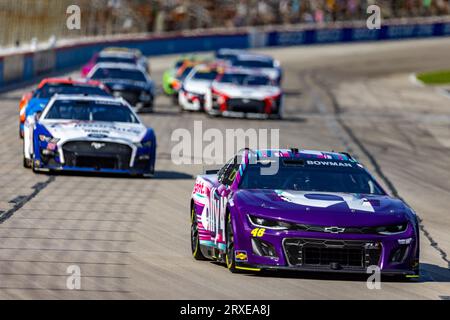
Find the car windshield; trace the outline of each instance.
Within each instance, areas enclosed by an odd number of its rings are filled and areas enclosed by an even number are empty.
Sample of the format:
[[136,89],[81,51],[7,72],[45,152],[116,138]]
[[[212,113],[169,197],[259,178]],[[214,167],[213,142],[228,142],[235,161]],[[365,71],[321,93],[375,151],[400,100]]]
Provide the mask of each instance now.
[[273,61],[267,60],[240,60],[238,59],[234,61],[233,65],[240,67],[251,68],[273,68],[274,66]]
[[185,80],[185,79],[189,74],[192,71],[193,67],[186,67],[183,71],[182,69],[181,75],[180,73],[177,77],[177,79],[181,81]]
[[226,73],[220,78],[219,82],[222,83],[229,83],[237,85],[256,86],[264,86],[271,85],[271,81],[268,77],[261,75],[254,75],[239,73]]
[[136,117],[127,106],[117,102],[91,101],[61,100],[58,100],[52,105],[45,118],[49,120],[67,120],[90,121],[120,122],[125,123],[140,123]]
[[176,62],[174,66],[174,69],[179,69],[185,62],[185,60],[180,60]]
[[193,74],[192,79],[195,80],[200,80],[211,81],[215,80],[218,74],[219,73],[215,70],[198,70]]
[[94,86],[84,85],[60,84],[46,84],[40,89],[36,91],[34,97],[40,99],[50,99],[53,95],[58,94],[65,94],[76,95],[78,94],[96,96],[109,96],[110,94],[102,88]]
[[332,165],[308,165],[288,164],[284,161],[280,161],[278,170],[275,175],[266,175],[261,169],[265,167],[268,168],[269,164],[250,164],[244,174],[239,187],[241,189],[260,189],[289,190],[313,192],[324,192],[347,193],[360,194],[381,195],[385,194],[375,181],[365,170],[354,165],[347,167],[336,167]]
[[146,82],[146,78],[142,71],[138,70],[129,69],[107,68],[100,68],[93,74],[92,79],[96,80],[117,79],[136,81],[142,82]]
[[101,56],[97,58],[97,63],[127,63],[134,64],[136,63],[136,59],[131,57],[120,57],[108,56],[101,57],[103,56]]

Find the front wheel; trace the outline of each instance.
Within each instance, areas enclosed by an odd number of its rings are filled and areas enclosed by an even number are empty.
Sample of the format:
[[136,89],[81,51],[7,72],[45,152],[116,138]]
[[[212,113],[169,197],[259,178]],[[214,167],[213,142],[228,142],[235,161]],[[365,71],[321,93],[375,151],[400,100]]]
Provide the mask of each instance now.
[[23,157],[23,167],[29,169],[32,167],[32,160],[28,159],[24,156]]
[[23,167],[28,169],[32,168],[32,161],[33,163],[32,159],[27,159],[25,155],[25,143],[23,143],[23,149],[22,147],[23,155]]
[[200,248],[200,242],[199,238],[198,225],[197,218],[194,206],[192,206],[191,211],[191,246],[192,254],[195,260],[206,260],[206,259],[203,255]]
[[231,216],[232,215],[228,215],[227,221],[226,234],[226,264],[228,269],[233,273],[237,273],[238,271],[236,268],[235,257],[234,236],[234,232],[232,227]]

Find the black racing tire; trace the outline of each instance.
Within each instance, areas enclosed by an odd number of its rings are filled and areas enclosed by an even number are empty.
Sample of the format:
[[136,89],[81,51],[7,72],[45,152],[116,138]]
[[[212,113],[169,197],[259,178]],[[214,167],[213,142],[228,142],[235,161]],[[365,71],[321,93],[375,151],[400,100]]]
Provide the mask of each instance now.
[[239,273],[239,269],[238,271],[236,267],[235,257],[234,236],[234,232],[232,226],[231,220],[231,216],[229,213],[227,217],[226,234],[226,256],[225,254],[226,265],[229,271],[233,273]]
[[33,168],[32,167],[32,160],[28,159],[24,156],[23,157],[23,167],[27,169]]
[[24,141],[23,144],[22,148],[23,156],[23,167],[28,169],[32,168],[32,166],[33,160],[31,159],[27,159],[25,156],[24,147],[25,149],[24,145]]
[[175,106],[179,106],[178,93],[177,93],[173,95],[172,98],[172,102]]
[[191,248],[192,254],[195,260],[197,260],[202,261],[207,260],[204,256],[201,251],[200,244],[198,229],[197,217],[196,215],[194,206],[192,206],[191,211]]

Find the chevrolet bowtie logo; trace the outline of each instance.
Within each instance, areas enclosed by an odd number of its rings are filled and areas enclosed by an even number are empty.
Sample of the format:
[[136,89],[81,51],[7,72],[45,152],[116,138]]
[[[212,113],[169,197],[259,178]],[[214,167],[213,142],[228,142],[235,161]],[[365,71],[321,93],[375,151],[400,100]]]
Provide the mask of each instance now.
[[91,146],[95,149],[98,150],[106,146],[106,144],[104,143],[93,142],[92,144],[91,142]]
[[335,227],[328,227],[323,229],[325,230],[323,231],[330,233],[343,233],[345,230],[345,228]]

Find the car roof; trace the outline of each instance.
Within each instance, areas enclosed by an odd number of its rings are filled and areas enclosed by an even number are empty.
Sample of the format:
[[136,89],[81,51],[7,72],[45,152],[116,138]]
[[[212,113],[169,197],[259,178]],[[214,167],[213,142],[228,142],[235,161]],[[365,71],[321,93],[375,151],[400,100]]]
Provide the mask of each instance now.
[[144,70],[141,66],[133,64],[125,63],[99,63],[94,67],[98,69],[101,68],[116,69],[129,70],[135,70],[144,71]]
[[341,152],[312,150],[300,149],[293,148],[291,149],[270,149],[248,150],[249,157],[256,156],[258,160],[268,159],[272,157],[287,158],[294,159],[317,160],[349,161],[353,162],[357,162],[351,155],[345,152]]
[[122,52],[110,51],[106,51],[108,52],[103,52],[99,53],[98,57],[113,57],[124,58],[128,58],[135,59],[136,57],[136,55],[134,53],[130,52]]
[[257,69],[246,68],[242,67],[225,67],[227,68],[223,68],[223,74],[241,74],[259,76],[266,76],[263,72]]
[[81,95],[83,94],[77,95],[57,94],[53,96],[52,100],[66,100],[87,101],[109,102],[123,103],[126,101],[122,98],[103,96],[99,96]]
[[108,48],[104,48],[100,53],[127,53],[137,55],[142,55],[142,52],[138,49],[123,47],[106,47]]
[[238,54],[238,60],[258,61],[266,61],[270,62],[275,60],[271,57],[266,55],[249,53]]
[[76,85],[82,85],[97,86],[101,86],[102,84],[101,82],[94,80],[86,80],[80,79],[82,80],[76,80],[68,78],[47,78],[45,79],[44,79],[40,82],[38,87],[39,89],[43,87],[44,85],[49,84],[64,84],[71,85],[69,84]]
[[226,48],[222,48],[217,51],[218,54],[227,55],[243,54],[248,52],[242,49],[236,49]]

